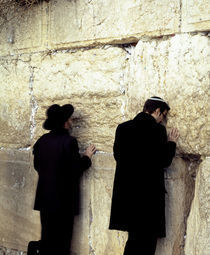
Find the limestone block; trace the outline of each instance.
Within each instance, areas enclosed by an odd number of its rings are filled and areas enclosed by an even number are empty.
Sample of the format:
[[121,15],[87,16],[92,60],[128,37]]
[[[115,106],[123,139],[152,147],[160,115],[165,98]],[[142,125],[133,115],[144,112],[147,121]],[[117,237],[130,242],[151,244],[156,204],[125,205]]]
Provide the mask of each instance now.
[[181,29],[183,32],[196,31],[209,31],[210,27],[210,12],[209,1],[207,0],[201,0],[203,1],[197,0],[182,0],[182,24]]
[[186,255],[206,255],[210,254],[210,247],[209,243],[210,233],[210,199],[209,201],[210,193],[210,174],[209,170],[210,164],[210,157],[204,159],[199,169],[196,180],[195,191],[195,195],[189,217],[187,223],[186,241],[185,250]]
[[191,203],[193,199],[194,189],[194,179],[192,175],[192,169],[193,167],[197,169],[198,165],[195,161],[193,166],[192,163],[184,160],[180,158],[175,158],[171,166],[166,170],[165,177],[165,181],[167,193],[165,197],[166,205],[165,211],[166,213],[166,238],[160,239],[158,240],[157,249],[155,254],[158,255],[168,254],[175,255],[180,255],[184,254],[184,245],[186,229],[186,219],[189,213],[191,207]]
[[33,211],[34,196],[36,187],[36,176],[35,171],[30,169],[30,151],[1,150],[0,153],[0,216],[1,219],[0,224],[0,241],[2,246],[25,251],[29,241],[34,240],[39,240],[40,236],[40,231],[39,216],[38,212]]
[[0,21],[0,55],[11,55],[15,53],[19,53],[28,51],[28,49],[33,50],[31,49],[39,48],[42,44],[42,39],[44,38],[44,34],[42,34],[43,24],[42,9],[42,5],[35,5],[28,9],[26,9],[23,7],[18,7],[18,5],[13,6],[11,2],[11,5],[5,11],[5,18],[1,14]]
[[91,200],[90,189],[90,184],[91,182],[90,177],[90,173],[91,169],[88,169],[83,175],[81,180],[80,189],[80,211],[79,215],[76,216],[74,220],[74,227],[72,245],[71,250],[72,254],[82,255],[85,254],[89,254],[90,246],[90,242],[89,229],[91,218],[91,205],[90,198]]
[[207,144],[207,122],[209,83],[208,73],[209,69],[208,44],[208,37],[197,34],[193,36],[186,34],[156,40],[140,40],[136,47],[131,48],[131,53],[126,84],[127,88],[126,94],[128,99],[127,110],[128,118],[132,118],[137,112],[141,111],[144,103],[147,98],[155,95],[163,98],[168,101],[171,108],[168,120],[168,128],[177,127],[180,132],[180,138],[178,144],[178,152],[200,154],[208,155],[209,146]]
[[139,34],[144,35],[153,35],[155,36],[160,35],[173,34],[179,31],[179,19],[180,5],[179,1],[174,0],[172,1],[168,0],[158,1],[153,0],[151,1],[131,0],[133,1],[127,0],[125,4],[121,4],[122,14],[122,18],[125,22],[124,24],[126,28],[126,34],[131,35]]
[[23,58],[11,58],[1,59],[0,72],[0,131],[0,146],[3,147],[12,147],[10,148],[25,147],[30,144],[30,117],[31,113],[30,98],[30,70],[27,62],[30,61],[26,58],[22,57]]
[[113,43],[137,41],[137,37],[144,35],[158,35],[175,33],[179,31],[180,8],[180,4],[178,0],[150,1],[143,2],[140,0],[125,0],[121,1],[115,0],[96,0],[91,1],[87,0],[79,0],[75,1],[61,0],[60,1],[52,0],[50,7],[50,23],[49,38],[53,45],[62,46],[73,46],[77,47],[82,46],[94,45],[98,43]]
[[1,247],[0,245],[0,255],[6,255],[4,254],[9,255],[26,255],[26,252],[16,250],[4,247]]
[[42,124],[45,118],[45,111],[51,104],[56,103],[60,104],[71,103],[75,107],[73,135],[77,137],[82,144],[86,145],[90,143],[96,144],[98,150],[108,151],[112,150],[113,140],[117,124],[122,121],[123,89],[121,83],[123,79],[123,73],[125,66],[126,53],[123,49],[116,47],[109,47],[96,49],[73,52],[56,52],[50,56],[35,56],[32,60],[32,66],[34,66],[34,83],[33,87],[34,97],[38,106],[35,118],[36,124],[35,139],[43,133]]
[[75,218],[74,232],[72,246],[72,254],[82,255],[87,254],[96,254],[100,255],[109,254],[109,255],[122,254],[127,236],[127,234],[122,232],[108,230],[110,212],[113,181],[114,177],[115,163],[112,154],[104,153],[98,153],[93,156],[92,167],[84,173],[82,180],[80,189],[81,193],[81,206],[80,215]]
[[115,162],[112,154],[97,154],[93,162],[94,166],[92,170],[91,186],[91,203],[90,212],[91,217],[89,235],[90,241],[89,241],[91,253],[101,255],[105,254],[114,255],[119,254],[123,254],[125,243],[127,239],[127,233],[125,232],[108,230],[110,215],[111,203],[113,186],[115,167]]

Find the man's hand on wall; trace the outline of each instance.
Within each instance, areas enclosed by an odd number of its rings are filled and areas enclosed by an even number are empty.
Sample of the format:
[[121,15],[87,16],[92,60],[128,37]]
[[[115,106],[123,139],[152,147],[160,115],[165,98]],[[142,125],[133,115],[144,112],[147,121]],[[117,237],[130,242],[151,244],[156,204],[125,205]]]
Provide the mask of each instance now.
[[168,137],[168,141],[172,141],[176,143],[179,137],[179,132],[177,128],[172,128],[170,132],[169,133]]
[[88,156],[90,159],[95,152],[96,152],[96,148],[95,145],[90,145],[90,147],[89,145],[84,153],[84,155]]

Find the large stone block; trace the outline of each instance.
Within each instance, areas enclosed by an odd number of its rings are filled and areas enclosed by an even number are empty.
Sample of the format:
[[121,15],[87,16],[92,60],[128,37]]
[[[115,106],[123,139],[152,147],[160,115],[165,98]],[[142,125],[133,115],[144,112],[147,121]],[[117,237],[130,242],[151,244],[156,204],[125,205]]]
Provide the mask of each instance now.
[[83,255],[94,254],[103,255],[107,254],[112,255],[119,254],[123,254],[123,250],[127,236],[127,234],[122,232],[108,230],[110,212],[111,204],[112,190],[114,175],[115,163],[112,154],[104,153],[97,153],[93,158],[92,167],[84,173],[81,183],[80,189],[81,193],[81,207],[80,214],[75,219],[72,247],[72,254]]
[[210,193],[210,174],[209,170],[210,166],[210,157],[204,159],[199,169],[196,180],[195,190],[195,194],[187,224],[186,240],[185,251],[186,255],[206,255],[210,254],[210,247],[209,243],[210,231],[210,199],[209,201]]
[[0,147],[10,147],[15,148],[28,146],[30,143],[30,119],[31,115],[30,88],[30,70],[28,62],[30,60],[26,57],[22,57],[18,58],[6,58],[0,60],[0,101]]
[[94,45],[98,43],[113,43],[137,41],[137,38],[143,35],[151,35],[155,36],[165,34],[172,34],[179,31],[180,15],[180,3],[178,0],[150,1],[143,2],[140,0],[129,0],[119,1],[115,0],[99,1],[79,0],[75,1],[61,0],[60,1],[52,0],[50,7],[50,33],[49,37],[54,46],[60,47],[73,46],[77,47],[82,46]]
[[30,152],[28,151],[0,150],[0,219],[1,217],[0,226],[0,239],[1,245],[10,248],[21,250],[26,250],[29,241],[34,240],[39,240],[40,234],[39,214],[33,210],[34,195],[36,187],[36,176],[35,171],[30,168]]
[[131,49],[131,54],[127,80],[127,89],[126,93],[128,98],[127,112],[129,118],[133,117],[137,112],[141,111],[144,103],[146,99],[154,95],[162,97],[169,102],[171,109],[169,114],[168,127],[177,127],[180,131],[180,138],[178,144],[178,152],[185,153],[190,153],[208,155],[209,147],[207,143],[207,126],[209,83],[209,78],[208,74],[209,68],[208,45],[208,37],[199,34],[193,36],[185,34],[157,40],[140,40],[136,47]]
[[89,169],[84,173],[82,179],[81,177],[80,190],[80,211],[79,215],[76,216],[74,220],[74,227],[72,245],[71,250],[73,255],[74,254],[80,255],[85,254],[89,254],[91,241],[89,233],[90,232],[89,227],[90,229],[91,215],[91,203],[90,184],[91,182],[90,177],[90,173],[94,167],[94,164],[91,169]]
[[[45,38],[45,33],[43,29],[45,27],[44,20],[44,10],[42,10],[42,5],[35,5],[27,9],[23,7],[19,7],[15,2],[10,1],[1,12],[0,21],[0,55],[11,55],[16,53],[18,54],[24,52],[33,50],[39,48],[42,46],[43,38]],[[3,8],[1,5],[1,9]]]
[[194,192],[194,175],[199,165],[199,161],[192,162],[188,160],[184,160],[180,158],[175,158],[172,164],[166,171],[165,176],[165,180],[167,193],[165,197],[166,205],[165,212],[166,210],[166,238],[160,239],[158,241],[156,255],[168,254],[175,255],[180,255],[184,254],[184,248],[186,229],[186,222],[191,206],[193,198]]
[[210,10],[209,5],[209,1],[207,0],[182,0],[182,23],[181,28],[182,32],[197,31],[209,31],[210,27],[210,17],[209,12]]
[[126,53],[123,49],[116,47],[107,47],[107,48],[87,50],[74,52],[59,52],[55,53],[50,56],[35,56],[32,60],[32,66],[34,66],[34,81],[33,88],[34,96],[38,106],[37,112],[35,118],[36,124],[35,139],[43,133],[42,124],[45,118],[45,111],[51,104],[56,103],[62,104],[69,103],[73,104],[75,107],[73,135],[77,136],[81,144],[85,145],[92,143],[96,144],[98,150],[108,151],[112,150],[113,139],[117,124],[122,121],[123,89],[121,82],[123,78],[126,59]]
[[119,254],[123,254],[123,250],[127,239],[127,233],[119,231],[112,231],[108,229],[109,225],[110,212],[111,206],[112,193],[114,177],[115,167],[115,162],[112,154],[100,153],[94,157],[93,164],[94,167],[91,172],[90,187],[90,214],[89,237],[89,243],[90,249],[89,254],[97,254],[102,255],[107,254],[112,255]]

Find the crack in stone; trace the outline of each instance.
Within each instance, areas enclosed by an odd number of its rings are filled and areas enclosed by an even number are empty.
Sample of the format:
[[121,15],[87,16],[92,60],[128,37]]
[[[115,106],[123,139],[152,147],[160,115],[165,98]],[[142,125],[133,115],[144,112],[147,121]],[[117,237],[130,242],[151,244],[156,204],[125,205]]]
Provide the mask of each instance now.
[[31,74],[29,80],[29,94],[31,97],[30,102],[31,108],[30,125],[31,123],[30,128],[30,136],[31,142],[34,137],[34,136],[36,125],[35,117],[38,107],[37,100],[36,102],[33,89],[34,77],[34,67],[30,67]]
[[95,255],[95,251],[93,247],[91,235],[91,227],[93,220],[92,205],[91,201],[90,200],[89,207],[89,232],[88,236],[89,242],[89,254],[94,255]]
[[184,193],[185,199],[184,219],[184,235],[183,235],[180,249],[181,251],[180,255],[185,255],[185,254],[184,250],[185,246],[187,231],[187,222],[191,209],[195,194],[195,183],[198,170],[200,165],[202,161],[201,159],[201,155],[197,154],[185,154],[181,156],[184,160],[188,162],[188,166],[187,168],[188,172],[186,174],[184,178],[185,184],[185,195]]

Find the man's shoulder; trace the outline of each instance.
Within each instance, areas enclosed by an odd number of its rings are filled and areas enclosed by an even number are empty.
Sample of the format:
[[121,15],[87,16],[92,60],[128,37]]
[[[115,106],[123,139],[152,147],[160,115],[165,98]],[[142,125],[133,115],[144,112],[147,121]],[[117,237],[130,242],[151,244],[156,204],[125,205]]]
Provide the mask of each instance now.
[[123,128],[125,128],[133,125],[133,120],[129,120],[127,121],[126,121],[122,123],[119,124],[118,127]]
[[76,137],[69,135],[65,135],[64,137],[64,141],[68,143],[77,143],[77,141]]
[[121,131],[125,130],[130,129],[133,127],[133,120],[130,120],[126,121],[122,123],[119,124],[117,128],[118,132],[120,130]]
[[156,127],[159,131],[160,132],[166,132],[166,127],[163,125],[159,123],[157,123]]
[[46,133],[42,135],[37,139],[37,140],[34,145],[34,146],[40,143],[44,140],[48,138],[49,134],[50,133]]

